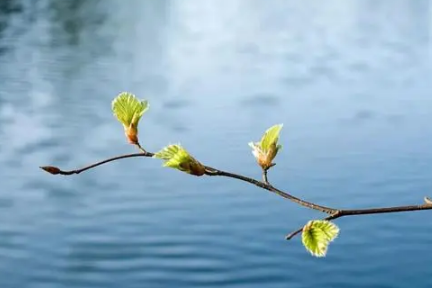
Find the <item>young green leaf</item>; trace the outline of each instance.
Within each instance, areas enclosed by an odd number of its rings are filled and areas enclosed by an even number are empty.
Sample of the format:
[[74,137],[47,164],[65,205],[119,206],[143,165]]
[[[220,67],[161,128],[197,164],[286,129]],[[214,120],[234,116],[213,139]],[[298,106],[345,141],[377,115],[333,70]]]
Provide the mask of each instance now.
[[339,232],[339,228],[333,223],[329,221],[325,220],[312,220],[307,223],[303,228],[302,239],[303,244],[308,251],[314,256],[319,257],[324,257],[327,252],[329,244],[338,236]]
[[262,150],[267,151],[269,150],[272,144],[277,144],[279,137],[280,132],[283,126],[283,124],[279,124],[271,127],[266,131],[261,140],[260,145]]
[[164,167],[174,168],[192,175],[201,176],[205,173],[205,167],[199,162],[195,159],[179,144],[173,144],[175,145],[170,145],[155,153],[153,157],[165,160]]
[[131,123],[136,126],[144,113],[148,110],[149,106],[148,101],[139,101],[135,95],[127,92],[121,92],[112,102],[112,109],[116,117],[124,126],[129,127]]
[[278,144],[279,136],[281,130],[284,124],[279,124],[271,127],[266,131],[261,139],[261,141],[256,143],[252,142],[248,143],[251,148],[252,148],[252,152],[258,163],[262,168],[262,169],[266,170],[275,165],[272,161],[276,156],[278,152],[283,146]]
[[145,112],[149,109],[149,105],[148,101],[139,101],[135,95],[127,92],[121,92],[112,102],[112,110],[116,118],[122,123],[127,137],[130,143],[134,144],[138,144],[138,125],[139,121]]
[[[180,152],[178,151],[182,148],[180,144],[173,144],[175,145],[170,145],[165,147],[161,150],[159,152],[155,153],[153,157],[156,158],[158,158],[164,160],[169,160],[175,156],[175,155]],[[188,154],[187,151],[186,154]]]

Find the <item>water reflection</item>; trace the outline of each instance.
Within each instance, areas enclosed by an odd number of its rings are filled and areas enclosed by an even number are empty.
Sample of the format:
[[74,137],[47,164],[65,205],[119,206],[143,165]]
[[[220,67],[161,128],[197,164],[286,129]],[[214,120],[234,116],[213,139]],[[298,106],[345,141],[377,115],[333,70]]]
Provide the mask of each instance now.
[[[0,287],[118,287],[120,282],[124,287],[218,287],[222,286],[253,287],[317,286],[338,287],[376,286],[385,282],[394,287],[404,287],[416,279],[416,287],[430,287],[432,280],[425,276],[431,263],[426,252],[431,225],[422,213],[341,221],[342,235],[331,249],[325,268],[305,253],[299,242],[284,243],[283,235],[309,218],[312,214],[273,196],[235,182],[216,179],[197,180],[173,171],[161,170],[159,162],[126,160],[72,178],[50,177],[39,172],[37,166],[51,163],[69,168],[119,153],[134,151],[125,142],[120,124],[114,120],[110,110],[110,101],[119,91],[130,90],[150,100],[151,108],[140,131],[146,147],[153,151],[168,143],[181,142],[195,155],[208,164],[253,175],[259,174],[246,143],[259,137],[260,132],[275,123],[284,123],[283,142],[287,144],[278,158],[278,166],[270,177],[275,184],[323,205],[352,206],[417,203],[432,186],[430,180],[432,135],[428,126],[432,118],[429,75],[431,71],[429,33],[431,18],[429,1],[302,1],[139,1],[62,1],[20,1],[2,0],[0,4],[0,128],[0,218]],[[363,271],[368,277],[358,278],[358,271]],[[312,277],[303,277],[306,269]],[[330,272],[336,276],[325,277]]]
[[[79,46],[83,40],[92,40],[97,41],[98,31],[103,25],[106,17],[99,7],[101,5],[99,1],[90,1],[79,0],[75,1],[50,1],[48,8],[51,14],[52,45]],[[93,38],[85,39],[81,38],[86,36],[82,33],[92,33]],[[94,47],[94,45],[88,45],[88,49]],[[105,52],[104,50],[100,52]]]
[[7,38],[8,36],[6,32],[12,17],[16,14],[22,12],[22,7],[18,0],[6,0],[0,2],[0,39],[3,38],[3,39],[0,43],[0,55],[6,52],[7,51],[8,43]]

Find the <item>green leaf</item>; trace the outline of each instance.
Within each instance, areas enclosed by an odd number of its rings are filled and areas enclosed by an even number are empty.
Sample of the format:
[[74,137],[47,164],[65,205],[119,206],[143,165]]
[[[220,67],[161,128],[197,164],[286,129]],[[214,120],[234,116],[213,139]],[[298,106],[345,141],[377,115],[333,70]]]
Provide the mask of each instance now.
[[279,124],[273,126],[266,130],[260,142],[252,142],[248,143],[252,149],[252,153],[263,170],[267,171],[267,170],[276,164],[272,162],[276,156],[278,152],[283,146],[277,143],[279,139],[279,135],[282,128],[284,124]]
[[191,156],[189,154],[180,144],[174,144],[166,147],[159,151],[160,152],[155,153],[153,157],[165,160],[164,167],[168,167],[175,168],[179,169],[181,163],[185,162],[190,161]]
[[143,114],[149,109],[149,105],[148,101],[139,101],[135,95],[127,92],[121,92],[112,102],[112,109],[114,114],[119,121],[126,127],[132,126],[137,127],[139,121]]
[[153,157],[165,160],[164,167],[168,167],[176,169],[194,175],[198,176],[202,176],[205,171],[205,167],[195,159],[179,144],[173,144],[175,145],[170,145],[155,153]]
[[314,256],[319,257],[324,257],[327,252],[329,244],[338,236],[339,232],[339,228],[333,223],[329,221],[325,220],[312,220],[307,223],[303,228],[302,239],[303,244],[308,251]]
[[266,152],[269,150],[271,145],[274,144],[278,145],[277,144],[279,137],[280,132],[283,126],[283,124],[279,124],[271,127],[266,131],[261,140],[260,145],[262,150]]
[[168,160],[175,156],[178,152],[182,148],[180,144],[173,144],[175,145],[170,145],[166,147],[165,147],[161,150],[159,152],[155,153],[153,157],[165,160]]

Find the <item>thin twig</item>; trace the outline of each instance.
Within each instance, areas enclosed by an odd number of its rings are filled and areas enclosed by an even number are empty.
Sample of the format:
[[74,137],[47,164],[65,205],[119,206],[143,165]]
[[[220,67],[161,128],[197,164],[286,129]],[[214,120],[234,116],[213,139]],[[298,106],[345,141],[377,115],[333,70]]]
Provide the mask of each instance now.
[[[246,182],[276,194],[300,205],[308,208],[326,213],[331,215],[323,219],[328,221],[347,216],[351,216],[373,214],[390,213],[427,210],[432,210],[432,199],[427,197],[424,198],[425,204],[421,205],[398,206],[361,209],[352,209],[342,210],[319,205],[296,197],[275,187],[268,183],[266,170],[263,174],[263,181],[259,181],[249,177],[205,166],[205,175],[210,176],[219,176],[231,178]],[[144,152],[140,153],[128,154],[114,157],[74,170],[62,170],[54,166],[42,166],[40,168],[54,175],[67,175],[78,174],[91,169],[110,162],[122,159],[137,157],[151,157],[155,154],[146,151],[138,144],[138,148]],[[286,236],[287,241],[302,232],[303,227]]]
[[144,153],[139,153],[127,154],[114,157],[98,162],[89,165],[75,170],[62,170],[57,167],[53,166],[41,166],[40,168],[51,174],[56,175],[68,175],[79,174],[83,172],[110,162],[122,159],[137,157],[152,157],[153,153],[146,152]]
[[149,153],[138,143],[135,144],[142,153]]
[[[290,200],[302,206],[315,210],[329,214],[333,214],[339,210],[336,209],[320,205],[300,199],[271,185],[245,176],[233,173],[220,170],[207,166],[206,166],[206,175],[211,176],[221,176],[225,177],[232,178],[244,181],[259,187],[274,193],[282,197]],[[208,170],[211,173],[207,173]]]
[[[282,197],[290,200],[298,204],[308,208],[330,214],[334,213],[338,210],[309,202],[296,197],[276,188],[269,184],[244,176],[220,170],[207,166],[205,166],[206,171],[205,174],[209,176],[221,176],[238,179],[249,183],[274,193]],[[67,175],[78,174],[109,162],[126,158],[137,157],[151,157],[155,154],[148,152],[143,153],[139,153],[123,155],[107,159],[87,166],[80,169],[67,171],[62,170],[57,167],[51,166],[45,166],[40,168],[51,174],[56,175]]]

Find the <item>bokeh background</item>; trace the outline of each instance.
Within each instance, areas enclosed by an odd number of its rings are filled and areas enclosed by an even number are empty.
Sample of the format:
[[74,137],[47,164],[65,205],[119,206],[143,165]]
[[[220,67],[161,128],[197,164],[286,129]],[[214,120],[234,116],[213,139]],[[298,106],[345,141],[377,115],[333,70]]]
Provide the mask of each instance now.
[[151,108],[140,123],[141,142],[149,151],[156,151],[167,144],[180,142],[197,158],[208,165],[254,177],[261,177],[247,143],[258,138],[273,124],[284,123],[281,139],[284,146],[270,175],[273,184],[305,199],[325,205],[348,208],[419,204],[425,195],[432,195],[432,141],[431,54],[432,2],[425,0],[351,1],[157,0],[0,0],[0,288],[53,287],[132,287],[323,287],[430,288],[432,284],[432,213],[422,212],[355,217],[336,220],[342,231],[324,259],[312,258],[304,249],[299,238],[289,241],[283,240],[286,234],[320,215],[252,186],[229,179],[197,178],[161,167],[160,161],[148,159],[127,159],[72,177],[54,177],[42,172],[37,166],[50,164],[69,169],[116,155],[136,151],[125,140],[121,126],[113,117],[110,106],[112,100],[120,91],[129,91],[150,101]]

